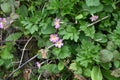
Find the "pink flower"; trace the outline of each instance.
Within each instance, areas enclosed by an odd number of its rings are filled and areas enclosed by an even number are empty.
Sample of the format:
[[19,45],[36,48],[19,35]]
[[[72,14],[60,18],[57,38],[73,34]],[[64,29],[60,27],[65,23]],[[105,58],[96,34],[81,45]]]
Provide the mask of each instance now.
[[60,19],[58,19],[56,18],[54,22],[54,25],[57,30],[60,26]]
[[3,24],[4,23],[0,22],[0,28],[3,29],[4,27],[3,28]]
[[58,41],[59,39],[58,35],[56,34],[51,34],[50,37],[50,41],[54,43]]
[[94,16],[90,17],[91,22],[92,21],[96,21],[98,18],[98,16],[96,16],[92,15]]
[[40,68],[41,66],[42,65],[38,62],[36,62],[37,67]]
[[63,45],[63,43],[61,39],[59,41],[55,43],[55,46],[59,48],[61,48]]

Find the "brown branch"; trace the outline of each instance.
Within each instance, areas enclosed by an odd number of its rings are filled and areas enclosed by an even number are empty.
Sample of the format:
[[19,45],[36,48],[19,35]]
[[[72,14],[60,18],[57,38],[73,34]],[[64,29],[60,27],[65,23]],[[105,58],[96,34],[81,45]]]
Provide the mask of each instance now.
[[26,47],[31,40],[32,38],[31,36],[26,43],[22,51],[21,60],[20,58],[19,68],[21,64],[24,56],[24,54]]

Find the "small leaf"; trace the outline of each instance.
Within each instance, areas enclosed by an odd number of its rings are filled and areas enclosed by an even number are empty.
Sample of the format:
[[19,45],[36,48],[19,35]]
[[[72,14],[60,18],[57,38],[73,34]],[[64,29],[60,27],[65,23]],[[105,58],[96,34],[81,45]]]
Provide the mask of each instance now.
[[13,58],[13,53],[12,55],[8,49],[4,49],[1,54],[1,58],[4,59],[9,59]]
[[58,70],[60,70],[60,71],[64,69],[64,65],[63,62],[59,62],[58,66]]
[[120,64],[120,61],[116,60],[118,61],[114,61],[114,66],[117,68],[119,68]]
[[96,66],[93,66],[92,70],[91,75],[92,80],[102,80],[103,78],[100,68]]
[[80,14],[74,18],[78,20],[83,18],[83,16],[84,15]]
[[15,41],[19,39],[22,35],[22,33],[20,32],[15,32],[17,33],[13,33],[9,35],[6,39],[6,41]]

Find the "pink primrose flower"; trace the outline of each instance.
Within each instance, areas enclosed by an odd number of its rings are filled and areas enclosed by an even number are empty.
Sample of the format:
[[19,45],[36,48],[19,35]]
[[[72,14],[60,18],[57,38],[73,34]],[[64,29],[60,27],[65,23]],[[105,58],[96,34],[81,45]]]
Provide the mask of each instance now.
[[36,62],[37,67],[40,68],[41,66],[42,65],[38,62]]
[[96,21],[98,18],[98,16],[92,15],[94,16],[90,17],[91,22],[92,21]]
[[61,48],[63,45],[62,39],[61,39],[55,43],[55,45],[56,47]]
[[51,34],[50,37],[50,41],[54,43],[58,41],[59,39],[58,35],[56,34]]
[[54,25],[56,29],[60,28],[60,19],[56,18],[54,21]]
[[4,23],[0,22],[0,28],[3,29],[4,27],[3,28],[3,24]]

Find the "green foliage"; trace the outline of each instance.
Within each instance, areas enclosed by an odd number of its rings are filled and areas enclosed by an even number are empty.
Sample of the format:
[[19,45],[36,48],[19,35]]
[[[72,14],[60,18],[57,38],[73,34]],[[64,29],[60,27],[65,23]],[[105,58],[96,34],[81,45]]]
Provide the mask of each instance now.
[[[89,64],[94,64],[94,62],[99,62],[99,51],[100,49],[98,45],[93,45],[95,44],[90,41],[83,40],[82,43],[81,47],[79,47],[75,50],[78,52],[77,56],[76,61],[79,62],[80,65],[84,67],[88,67]],[[89,45],[89,46],[88,47],[88,45]]]
[[74,27],[70,26],[68,26],[65,33],[64,34],[63,39],[69,40],[67,39],[74,40],[76,43],[79,38],[79,33],[80,35],[79,31],[77,31]]
[[64,46],[60,49],[56,48],[54,48],[52,52],[53,52],[53,53],[56,57],[58,59],[63,59],[69,57],[70,57],[71,53],[68,46]]
[[[0,25],[0,76],[8,76],[10,72],[11,72],[20,64],[16,64],[16,62],[20,61],[21,55],[24,52],[25,53],[23,62],[22,64],[38,52],[39,56],[27,65],[25,65],[25,69],[26,68],[30,67],[35,75],[31,75],[30,79],[38,79],[39,74],[41,73],[40,80],[48,79],[49,80],[55,79],[53,80],[75,80],[83,78],[87,79],[96,80],[120,80],[119,76],[120,66],[120,8],[119,10],[120,1],[114,0],[0,0],[0,15],[1,16]],[[59,40],[63,40],[63,45],[57,49],[56,45],[60,45],[60,43],[55,42],[51,42],[50,37],[51,34],[58,34]],[[21,73],[24,69],[15,73],[11,79],[21,80]],[[41,63],[39,68],[33,68],[36,62]],[[95,16],[99,16],[97,20],[92,21],[91,18],[95,18]],[[28,37],[32,36],[32,40],[28,41]],[[60,21],[56,22],[55,18],[56,19],[60,19]],[[9,20],[4,21],[6,17]],[[56,29],[55,25],[60,27]],[[22,49],[25,47],[25,50]]]

